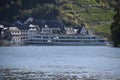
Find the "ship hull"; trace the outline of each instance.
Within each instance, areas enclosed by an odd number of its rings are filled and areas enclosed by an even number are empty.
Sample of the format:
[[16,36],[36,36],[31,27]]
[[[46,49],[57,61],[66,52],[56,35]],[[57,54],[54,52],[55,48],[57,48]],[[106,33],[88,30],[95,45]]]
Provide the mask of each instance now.
[[38,45],[46,45],[50,46],[48,45],[53,46],[85,46],[83,45],[87,46],[91,46],[95,45],[98,46],[96,45],[101,46],[99,45],[103,46],[101,45],[107,45],[107,43],[105,42],[39,42],[31,41],[27,41],[23,43],[27,44]]

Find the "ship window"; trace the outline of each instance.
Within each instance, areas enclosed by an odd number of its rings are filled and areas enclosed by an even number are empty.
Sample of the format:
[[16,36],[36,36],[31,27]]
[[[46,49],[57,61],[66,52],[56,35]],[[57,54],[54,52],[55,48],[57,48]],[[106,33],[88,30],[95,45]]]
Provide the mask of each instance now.
[[64,39],[64,37],[59,37],[60,39]]
[[85,39],[85,37],[82,38]]
[[90,37],[86,37],[86,39],[90,39]]
[[99,40],[99,42],[104,42],[104,40]]
[[96,37],[92,37],[92,39],[96,39]]
[[82,39],[82,37],[78,37],[78,39]]

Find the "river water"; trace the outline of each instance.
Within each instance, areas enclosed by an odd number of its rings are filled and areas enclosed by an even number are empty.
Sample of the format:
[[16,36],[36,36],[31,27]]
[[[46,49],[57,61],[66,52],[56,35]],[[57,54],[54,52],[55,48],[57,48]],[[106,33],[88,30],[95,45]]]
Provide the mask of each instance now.
[[87,76],[88,77],[92,76],[96,76],[102,79],[103,77],[107,80],[111,80],[120,79],[120,48],[116,48],[109,46],[13,46],[11,47],[0,47],[0,69],[20,69],[30,71],[36,71],[49,72],[53,74],[58,73],[64,73],[70,75],[75,75],[81,77],[81,76],[83,77]]

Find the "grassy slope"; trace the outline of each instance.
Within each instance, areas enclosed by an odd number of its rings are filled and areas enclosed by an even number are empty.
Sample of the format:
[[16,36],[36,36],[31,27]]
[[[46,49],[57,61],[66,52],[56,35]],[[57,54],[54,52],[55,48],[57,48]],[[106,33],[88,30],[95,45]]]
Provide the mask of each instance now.
[[[66,4],[62,4],[61,7],[60,7],[62,11],[60,16],[61,16],[63,20],[67,23],[72,23],[69,25],[76,25],[82,22],[87,24],[87,29],[90,29],[95,33],[103,37],[109,37],[110,35],[110,27],[112,20],[112,16],[115,14],[112,8],[107,8],[105,5],[104,8],[99,6],[101,5],[99,4],[94,0],[78,0],[78,3],[77,0],[75,1],[71,0],[71,2],[69,2]],[[107,3],[106,5],[108,6]]]

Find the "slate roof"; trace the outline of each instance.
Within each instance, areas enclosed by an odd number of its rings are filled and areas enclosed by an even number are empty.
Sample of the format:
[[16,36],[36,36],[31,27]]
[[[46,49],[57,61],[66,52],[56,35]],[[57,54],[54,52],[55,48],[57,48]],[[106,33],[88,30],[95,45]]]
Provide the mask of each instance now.
[[3,25],[5,26],[3,27],[8,27],[12,26],[12,24],[2,21],[0,21],[0,24]]
[[[28,30],[29,28],[30,23],[31,24],[36,25],[38,25],[40,29],[45,27],[45,25],[46,25],[51,28],[57,28],[64,29],[64,26],[61,21],[55,20],[47,20],[33,19],[32,21],[28,19],[26,20],[29,20],[24,23],[26,24],[19,22],[21,21],[17,21],[12,24],[17,27],[21,30]],[[30,16],[30,18],[31,18],[31,17]]]
[[12,25],[16,27],[20,30],[28,30],[29,29],[29,25],[21,24],[23,25],[17,24]]
[[74,29],[78,29],[77,34],[81,34],[80,33],[83,27],[82,25],[77,25],[79,26],[75,26]]

